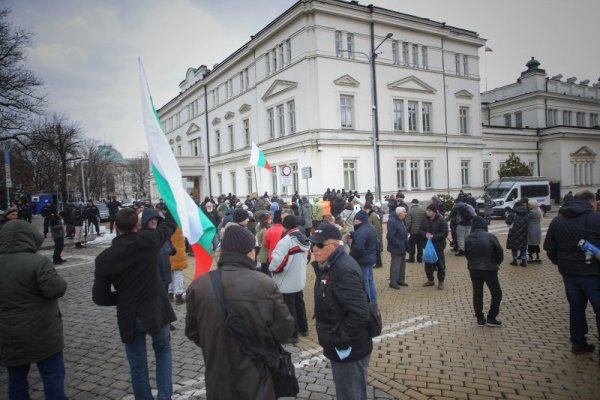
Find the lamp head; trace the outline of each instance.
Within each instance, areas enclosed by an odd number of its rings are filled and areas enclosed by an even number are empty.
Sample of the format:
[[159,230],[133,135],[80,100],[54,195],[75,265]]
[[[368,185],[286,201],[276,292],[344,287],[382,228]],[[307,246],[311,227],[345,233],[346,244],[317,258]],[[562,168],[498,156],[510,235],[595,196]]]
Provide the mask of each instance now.
[[386,35],[386,39],[388,39],[392,37],[393,35],[393,33],[389,33]]

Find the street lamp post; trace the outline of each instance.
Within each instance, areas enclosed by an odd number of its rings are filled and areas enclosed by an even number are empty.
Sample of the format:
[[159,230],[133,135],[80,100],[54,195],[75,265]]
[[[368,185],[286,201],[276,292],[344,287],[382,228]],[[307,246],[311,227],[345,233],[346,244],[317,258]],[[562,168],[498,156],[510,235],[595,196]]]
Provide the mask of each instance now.
[[375,63],[377,56],[376,50],[388,39],[392,37],[394,33],[388,33],[384,39],[375,47],[374,46],[373,35],[372,38],[371,45],[372,49],[370,54],[358,51],[354,51],[342,50],[342,52],[357,53],[366,57],[369,63],[372,107],[372,142],[375,180],[375,200],[381,200],[381,192],[380,173],[379,160],[378,137],[378,125],[377,102],[376,82]]
[[86,202],[87,200],[86,185],[84,171],[83,164],[88,162],[90,160],[86,159],[82,159],[80,163],[81,178],[81,182],[83,195],[83,202]]

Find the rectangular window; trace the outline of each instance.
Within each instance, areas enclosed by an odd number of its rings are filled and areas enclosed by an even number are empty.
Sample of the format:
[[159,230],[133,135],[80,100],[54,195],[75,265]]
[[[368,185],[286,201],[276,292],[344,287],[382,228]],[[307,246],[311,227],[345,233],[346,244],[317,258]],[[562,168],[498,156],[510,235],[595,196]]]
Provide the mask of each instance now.
[[232,190],[232,194],[237,194],[237,187],[236,176],[236,172],[237,171],[234,170],[230,171],[231,184]]
[[290,101],[287,103],[288,115],[288,132],[290,133],[294,133],[296,132],[296,128],[295,107],[295,101]]
[[398,160],[396,164],[397,185],[399,189],[406,189],[406,182],[405,178],[406,174],[406,161],[402,160]]
[[470,183],[469,177],[470,171],[470,161],[468,160],[462,160],[461,163],[461,181],[462,187],[468,187]]
[[535,172],[536,162],[532,161],[531,160],[528,164],[530,170],[532,175],[535,175],[536,171]]
[[423,132],[428,133],[432,132],[431,123],[432,103],[422,103],[422,130]]
[[417,102],[408,101],[408,130],[412,132],[418,131],[417,130]]
[[460,54],[455,54],[455,67],[456,75],[459,75],[461,70],[460,69]]
[[576,117],[576,122],[578,127],[584,127],[585,125],[585,113],[583,112],[577,112]]
[[284,113],[284,108],[283,104],[276,106],[277,122],[277,132],[279,137],[281,137],[285,135]]
[[232,97],[234,93],[233,90],[233,79],[229,79],[229,96]]
[[486,184],[490,183],[491,177],[491,162],[483,162],[483,183]]
[[253,169],[249,168],[245,170],[246,179],[247,183],[247,192],[250,193],[253,191],[252,188],[252,170]]
[[463,55],[463,75],[465,76],[469,76],[469,58],[467,55]]
[[399,42],[397,41],[392,41],[392,48],[393,64],[398,65],[400,61],[399,52]]
[[511,127],[512,125],[512,115],[510,114],[505,114],[504,117],[504,123],[505,127]]
[[418,189],[420,188],[419,183],[419,161],[411,161],[410,164],[410,168],[411,188],[414,189]]
[[234,132],[233,125],[229,125],[228,128],[228,133],[230,145],[230,150],[233,151],[234,149]]
[[426,46],[422,46],[421,49],[422,66],[424,69],[428,69],[428,47]]
[[433,187],[432,178],[433,180],[433,161],[431,160],[428,160],[424,161],[424,169],[425,189],[429,189]]
[[181,119],[180,117],[181,115],[179,111],[175,116],[176,125],[174,126],[179,127],[181,124]]
[[275,138],[275,121],[274,110],[275,109],[271,108],[267,110],[268,118],[269,130],[270,138]]
[[215,132],[216,142],[216,154],[220,154],[221,152],[221,139],[220,130],[216,130]]
[[289,63],[290,65],[292,56],[291,49],[291,42],[288,38],[285,42],[286,48],[286,59],[288,65]]
[[515,127],[518,128],[522,128],[523,124],[523,119],[522,112],[516,112],[515,115]]
[[265,63],[266,73],[268,76],[271,72],[270,58],[270,54],[268,51],[265,55]]
[[284,52],[284,48],[283,44],[280,44],[278,47],[278,60],[280,68],[283,68],[284,64],[284,56],[285,56]]
[[223,186],[222,173],[217,173],[217,178],[218,192],[219,194],[223,194],[224,193],[223,188]]
[[558,115],[558,111],[554,109],[548,109],[547,115],[548,123],[548,127],[556,126],[557,125]]
[[595,128],[593,127],[598,127],[599,123],[599,114],[595,113],[591,113],[590,116],[590,127]]
[[245,88],[248,89],[249,87],[249,71],[247,67],[245,70],[244,68],[244,72]]
[[417,66],[418,68],[418,45],[416,44],[412,44],[412,66],[416,68]]
[[340,31],[336,31],[335,34],[335,45],[336,55],[337,57],[341,57],[342,55],[343,45],[342,36],[342,32]]
[[299,190],[299,184],[298,165],[296,164],[290,164],[290,165],[292,172],[292,181],[293,185],[292,190],[295,192]]
[[462,134],[468,134],[469,132],[469,107],[464,106],[460,106],[462,107],[459,107],[459,133]]
[[355,58],[354,51],[354,34],[350,33],[348,33],[347,36],[347,48],[348,56],[350,59],[354,59]]
[[277,167],[273,165],[271,169],[272,193],[277,193],[278,188],[277,181],[278,176],[277,171]]
[[249,119],[244,119],[243,121],[243,125],[245,144],[246,146],[250,145],[250,134]]
[[240,89],[240,92],[243,92],[244,90],[244,78],[243,71],[241,72],[239,72]]
[[394,99],[393,102],[394,129],[394,130],[399,131],[403,131],[404,129],[403,122],[404,100]]
[[200,150],[200,139],[193,139],[191,143],[192,145],[191,154],[196,157],[199,156]]
[[277,71],[278,67],[277,60],[277,48],[273,48],[272,53],[271,51],[272,57],[272,66],[273,72]]
[[344,160],[343,163],[344,185],[344,188],[351,190],[356,190],[356,161]]
[[571,116],[572,115],[571,111],[563,111],[563,121],[562,125],[565,126],[570,126],[572,125]]
[[177,152],[178,154],[176,155],[181,156],[182,156],[182,147],[183,146],[179,145],[177,147]]
[[409,43],[405,42],[403,42],[402,45],[402,61],[405,66],[408,66],[409,64]]
[[341,95],[340,97],[341,119],[341,127],[344,129],[351,129],[354,127],[353,122],[353,96]]

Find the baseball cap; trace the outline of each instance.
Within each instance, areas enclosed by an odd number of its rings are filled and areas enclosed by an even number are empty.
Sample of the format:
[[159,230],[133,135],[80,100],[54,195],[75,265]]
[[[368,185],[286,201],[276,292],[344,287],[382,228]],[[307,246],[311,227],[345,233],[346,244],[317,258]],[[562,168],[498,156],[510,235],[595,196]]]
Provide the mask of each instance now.
[[335,226],[331,224],[325,223],[321,223],[309,238],[312,243],[322,243],[329,239],[341,240],[342,236],[340,230]]

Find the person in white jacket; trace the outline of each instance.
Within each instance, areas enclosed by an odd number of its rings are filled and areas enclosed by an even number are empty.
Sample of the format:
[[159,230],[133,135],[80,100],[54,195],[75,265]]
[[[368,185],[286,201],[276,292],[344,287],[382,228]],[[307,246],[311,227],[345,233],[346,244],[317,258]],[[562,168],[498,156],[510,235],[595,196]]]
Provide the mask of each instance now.
[[284,298],[284,300],[296,321],[296,327],[292,336],[287,343],[294,344],[298,342],[298,332],[303,336],[308,336],[308,326],[305,305],[303,297],[303,292],[306,282],[306,269],[310,246],[308,239],[298,228],[298,219],[292,215],[288,215],[283,219],[282,223],[284,230],[283,236],[276,246],[272,254],[272,258],[269,268],[278,287]]

